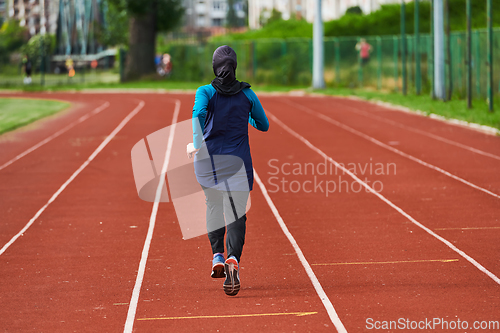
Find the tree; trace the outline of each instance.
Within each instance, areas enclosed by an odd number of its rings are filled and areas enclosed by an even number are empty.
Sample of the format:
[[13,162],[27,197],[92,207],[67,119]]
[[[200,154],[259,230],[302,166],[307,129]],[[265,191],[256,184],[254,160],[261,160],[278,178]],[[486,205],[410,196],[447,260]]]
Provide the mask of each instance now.
[[260,18],[260,22],[261,26],[265,27],[268,24],[274,22],[281,21],[282,19],[282,13],[274,8],[273,7],[272,11],[267,10],[263,10],[261,13]]
[[114,1],[109,1],[105,19],[106,25],[104,28],[101,24],[98,28],[96,35],[97,38],[102,45],[110,46],[127,45],[129,37],[128,30],[128,16],[126,8],[126,0],[116,0]]
[[227,27],[231,28],[239,26],[238,25],[238,17],[237,17],[235,8],[234,4],[234,0],[229,0],[227,1],[228,9],[226,17],[226,23]]
[[22,52],[30,58],[34,67],[40,66],[42,59],[42,45],[43,47],[43,54],[46,56],[52,54],[56,44],[56,39],[54,35],[47,34],[43,35],[38,34],[31,37],[27,44],[23,45]]
[[266,23],[266,24],[270,24],[270,23],[282,20],[282,13],[274,8],[273,8],[271,12],[271,14],[269,18]]
[[28,32],[26,28],[19,25],[19,21],[15,20],[9,20],[4,22],[0,29],[0,63],[3,62],[4,63],[8,61],[10,53],[11,53],[19,49],[28,39]]
[[155,67],[154,60],[156,48],[156,36],[159,31],[169,31],[176,27],[181,21],[185,9],[181,6],[182,0],[109,0],[119,11],[121,7],[126,10],[128,16],[129,36],[129,49],[125,69],[125,80],[137,79],[141,77],[155,72]]
[[363,13],[362,9],[358,6],[353,6],[355,7],[351,7],[346,10],[346,14],[363,15]]

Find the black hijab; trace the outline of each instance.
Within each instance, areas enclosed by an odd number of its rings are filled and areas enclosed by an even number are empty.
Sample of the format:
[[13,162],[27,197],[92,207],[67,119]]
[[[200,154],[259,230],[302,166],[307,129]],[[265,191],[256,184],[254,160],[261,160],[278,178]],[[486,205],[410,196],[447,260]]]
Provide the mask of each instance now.
[[217,48],[213,55],[213,70],[216,77],[212,80],[211,85],[215,88],[217,92],[226,95],[234,95],[238,93],[243,89],[250,86],[250,84],[236,80],[235,73],[237,65],[237,57],[235,51],[230,47],[226,45]]

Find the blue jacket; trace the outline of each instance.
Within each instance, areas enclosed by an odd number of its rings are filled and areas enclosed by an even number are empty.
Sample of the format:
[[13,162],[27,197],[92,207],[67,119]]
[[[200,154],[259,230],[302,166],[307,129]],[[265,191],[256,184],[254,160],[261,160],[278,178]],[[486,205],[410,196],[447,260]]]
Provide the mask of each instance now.
[[[248,136],[248,123],[260,131],[267,131],[269,127],[269,123],[262,106],[256,95],[249,87],[234,95],[225,95],[217,93],[214,87],[210,84],[198,87],[195,97],[195,103],[193,109],[193,143],[196,149],[200,149],[204,139],[209,154],[212,156],[217,155],[229,155],[238,157],[243,161],[246,170],[249,188],[251,190],[253,186],[253,169]],[[198,121],[201,127],[196,126]],[[200,127],[203,133],[198,132]]]

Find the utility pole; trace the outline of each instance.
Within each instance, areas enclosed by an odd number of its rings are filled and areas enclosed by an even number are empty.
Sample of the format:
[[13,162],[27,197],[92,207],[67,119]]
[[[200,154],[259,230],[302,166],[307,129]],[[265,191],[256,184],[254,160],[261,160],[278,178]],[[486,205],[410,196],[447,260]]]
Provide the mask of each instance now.
[[314,21],[313,30],[313,88],[317,89],[321,89],[325,88],[324,75],[324,66],[323,43],[323,26],[321,6],[321,0],[316,0],[316,4]]
[[402,42],[401,49],[402,72],[402,91],[403,95],[407,95],[407,79],[406,56],[406,34],[405,29],[406,31],[405,12],[405,0],[402,0],[401,7],[401,44]]
[[415,9],[414,12],[414,20],[415,52],[415,64],[416,68],[415,80],[416,94],[420,96],[421,90],[421,62],[420,52],[419,19],[419,0],[414,0]]
[[449,0],[444,0],[445,25],[446,43],[447,64],[448,68],[448,83],[447,100],[451,100],[453,91],[453,66],[452,62],[451,43],[450,19],[449,12]]
[[434,81],[434,94],[438,99],[445,100],[446,96],[445,81],[445,70],[444,47],[444,24],[443,20],[444,16],[443,5],[443,0],[434,0],[433,5],[434,13],[433,17],[434,21]]
[[487,91],[488,97],[489,111],[493,113],[493,40],[492,17],[492,0],[487,0],[487,58],[488,64]]
[[467,92],[467,106],[469,109],[472,108],[472,72],[471,43],[471,0],[466,0],[466,20],[467,30],[466,45],[467,49],[466,53],[467,59],[467,88],[466,86]]
[[430,53],[429,65],[431,72],[431,98],[434,99],[436,98],[435,93],[435,88],[434,56],[434,0],[430,0],[430,19],[431,17],[430,28]]

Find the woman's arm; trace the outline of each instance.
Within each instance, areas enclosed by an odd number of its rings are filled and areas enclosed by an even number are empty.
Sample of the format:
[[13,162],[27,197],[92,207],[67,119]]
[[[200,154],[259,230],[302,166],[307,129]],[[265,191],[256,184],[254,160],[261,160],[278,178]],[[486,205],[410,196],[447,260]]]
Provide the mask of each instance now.
[[206,86],[202,86],[197,89],[195,97],[195,101],[192,114],[193,141],[194,146],[195,150],[200,148],[203,141],[203,133],[208,104],[211,97],[207,87]]
[[252,106],[249,116],[249,123],[255,128],[261,131],[267,131],[269,128],[269,122],[267,118],[264,110],[257,96],[251,89],[248,88],[243,90],[243,91],[249,100]]

